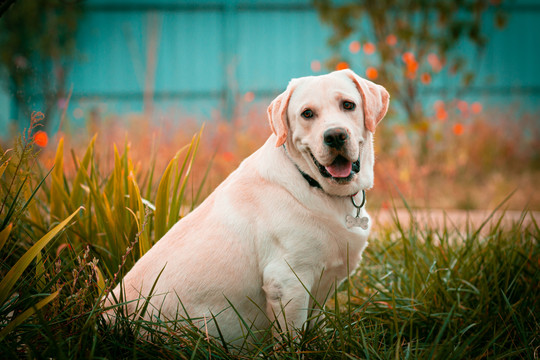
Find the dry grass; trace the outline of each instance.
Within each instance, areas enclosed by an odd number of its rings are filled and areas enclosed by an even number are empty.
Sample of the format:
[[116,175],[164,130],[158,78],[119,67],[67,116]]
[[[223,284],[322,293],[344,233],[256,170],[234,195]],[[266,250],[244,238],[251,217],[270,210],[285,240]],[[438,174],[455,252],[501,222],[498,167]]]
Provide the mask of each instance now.
[[[449,118],[442,121],[434,118],[420,126],[410,126],[400,122],[385,119],[376,133],[376,184],[369,194],[370,207],[391,207],[389,196],[399,200],[401,194],[407,198],[412,207],[450,209],[491,209],[502,201],[507,195],[515,190],[513,197],[507,203],[509,209],[516,210],[528,209],[540,211],[540,192],[536,191],[536,184],[540,183],[540,126],[537,120],[539,114],[525,114],[516,119],[509,114],[494,110],[487,110],[475,115],[450,112]],[[95,133],[99,133],[96,143],[96,153],[105,172],[113,167],[113,143],[122,148],[126,141],[136,162],[135,168],[142,172],[153,162],[151,156],[155,154],[156,172],[161,173],[178,148],[179,144],[186,144],[202,124],[201,120],[177,115],[150,121],[143,115],[99,118],[94,114],[88,117],[86,128],[67,128],[65,132],[55,137],[65,136],[66,149],[82,150]],[[204,191],[207,195],[245,158],[262,145],[271,132],[266,119],[265,108],[254,106],[251,111],[231,122],[213,119],[206,123],[198,155],[194,165],[193,183],[199,184],[210,162],[211,167]],[[42,153],[43,162],[47,165],[54,163],[54,138]],[[426,139],[424,153],[420,146],[422,138]],[[463,133],[456,134],[456,123]],[[68,162],[66,170],[69,175],[70,166]]]

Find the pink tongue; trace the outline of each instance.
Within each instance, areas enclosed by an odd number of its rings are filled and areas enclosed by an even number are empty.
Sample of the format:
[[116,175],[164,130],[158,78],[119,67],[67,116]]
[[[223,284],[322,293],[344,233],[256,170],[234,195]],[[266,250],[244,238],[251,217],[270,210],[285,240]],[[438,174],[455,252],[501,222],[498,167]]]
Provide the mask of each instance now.
[[332,177],[339,178],[344,178],[349,176],[352,170],[352,163],[342,158],[343,159],[336,159],[333,164],[330,165],[324,168],[332,175]]

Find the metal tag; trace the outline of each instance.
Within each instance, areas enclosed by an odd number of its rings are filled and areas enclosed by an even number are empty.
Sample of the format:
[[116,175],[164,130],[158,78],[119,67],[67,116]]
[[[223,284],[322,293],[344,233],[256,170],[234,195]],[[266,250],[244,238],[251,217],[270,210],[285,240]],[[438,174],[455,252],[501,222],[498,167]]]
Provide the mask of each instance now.
[[355,217],[351,215],[347,215],[346,220],[346,224],[348,228],[357,227],[359,227],[365,230],[367,230],[368,229],[369,219],[368,217]]
[[367,217],[360,217],[360,213],[362,208],[366,202],[366,197],[365,190],[362,190],[362,203],[359,205],[357,205],[354,199],[355,194],[351,196],[352,205],[357,209],[356,216],[348,215],[346,217],[346,224],[348,228],[359,227],[365,230],[368,230],[369,218]]

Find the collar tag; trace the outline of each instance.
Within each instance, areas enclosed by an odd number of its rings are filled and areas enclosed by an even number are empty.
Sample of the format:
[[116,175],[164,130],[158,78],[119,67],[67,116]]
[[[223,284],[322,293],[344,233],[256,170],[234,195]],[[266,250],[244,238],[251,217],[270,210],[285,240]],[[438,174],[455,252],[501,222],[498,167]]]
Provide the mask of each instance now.
[[354,195],[351,196],[351,201],[353,205],[357,211],[355,216],[348,214],[346,217],[346,224],[348,228],[356,227],[360,227],[364,230],[367,230],[369,225],[369,217],[359,217],[361,210],[364,206],[366,202],[366,197],[365,190],[362,190],[362,203],[359,205],[357,205],[354,199]]

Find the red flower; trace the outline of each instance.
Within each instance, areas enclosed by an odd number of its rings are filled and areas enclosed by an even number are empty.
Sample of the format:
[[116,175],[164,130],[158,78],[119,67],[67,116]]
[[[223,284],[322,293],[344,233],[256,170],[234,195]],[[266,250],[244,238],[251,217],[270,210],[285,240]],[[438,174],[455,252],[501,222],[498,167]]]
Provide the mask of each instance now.
[[463,134],[464,132],[464,125],[460,123],[457,123],[453,125],[452,130],[454,134],[458,136]]
[[34,143],[40,147],[44,147],[47,145],[48,141],[48,136],[46,132],[42,131],[38,131],[34,136]]
[[341,61],[343,62],[339,62],[336,66],[336,70],[342,70],[347,69],[349,68],[349,64],[347,62]]
[[371,80],[375,80],[378,76],[378,72],[376,68],[372,67],[368,67],[366,70],[366,74],[367,78]]
[[375,49],[375,45],[373,43],[367,42],[369,43],[365,43],[363,47],[364,52],[369,55],[374,53],[376,48]]

